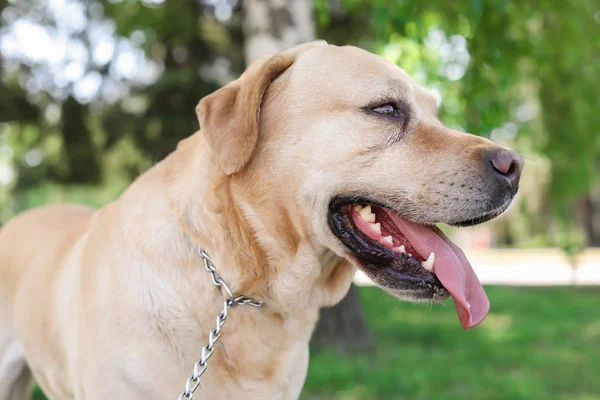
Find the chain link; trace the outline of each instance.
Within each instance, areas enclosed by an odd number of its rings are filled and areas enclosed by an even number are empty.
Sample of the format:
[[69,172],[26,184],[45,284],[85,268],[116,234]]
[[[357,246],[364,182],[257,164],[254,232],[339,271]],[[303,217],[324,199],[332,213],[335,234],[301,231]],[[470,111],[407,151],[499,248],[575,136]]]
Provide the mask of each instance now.
[[208,361],[214,352],[214,346],[220,338],[221,333],[221,329],[225,323],[228,315],[229,309],[237,305],[248,305],[254,307],[261,307],[263,303],[244,296],[235,297],[229,287],[218,272],[211,259],[204,249],[199,249],[199,255],[202,257],[205,269],[211,274],[211,279],[214,285],[223,290],[226,298],[223,303],[223,308],[216,318],[215,328],[209,331],[208,343],[202,347],[201,359],[195,362],[193,374],[187,379],[184,391],[180,393],[178,400],[189,399],[193,399],[194,392],[197,390],[200,384],[200,378],[204,373],[208,367]]

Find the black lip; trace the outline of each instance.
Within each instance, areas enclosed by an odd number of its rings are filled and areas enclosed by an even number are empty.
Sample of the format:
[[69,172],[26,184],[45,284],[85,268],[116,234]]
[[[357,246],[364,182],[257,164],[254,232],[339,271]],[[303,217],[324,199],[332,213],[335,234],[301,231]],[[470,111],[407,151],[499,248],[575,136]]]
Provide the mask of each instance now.
[[351,204],[376,204],[363,197],[354,197],[350,198],[335,198],[330,203],[328,215],[328,220],[330,228],[335,235],[341,242],[359,258],[369,263],[377,265],[390,265],[395,257],[393,252],[381,246],[374,245],[372,241],[360,233],[349,230],[348,227],[353,225],[347,213],[343,212],[344,206]]
[[351,204],[369,204],[389,209],[392,208],[382,203],[365,196],[359,195],[345,195],[343,196],[336,196],[330,201],[329,208],[330,213],[333,211],[339,211],[343,206]]
[[438,291],[445,290],[436,275],[426,270],[421,266],[421,262],[405,254],[398,254],[380,245],[376,244],[359,231],[351,229],[354,225],[348,213],[344,211],[344,207],[350,204],[369,204],[389,209],[389,207],[364,196],[341,196],[333,198],[329,205],[328,220],[330,228],[336,237],[341,241],[343,245],[351,251],[360,267],[373,273],[379,273],[383,271],[406,283],[418,286],[428,286]]

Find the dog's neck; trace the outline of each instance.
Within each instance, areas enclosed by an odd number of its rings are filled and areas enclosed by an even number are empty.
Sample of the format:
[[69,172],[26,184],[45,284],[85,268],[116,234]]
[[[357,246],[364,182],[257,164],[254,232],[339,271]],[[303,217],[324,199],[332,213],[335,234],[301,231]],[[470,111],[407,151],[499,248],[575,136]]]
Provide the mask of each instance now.
[[[261,300],[279,312],[293,312],[299,310],[314,309],[335,304],[344,296],[349,287],[354,270],[347,261],[337,256],[330,250],[314,242],[296,215],[292,215],[277,199],[269,198],[269,191],[251,184],[257,177],[249,176],[227,177],[218,167],[210,150],[200,134],[196,134],[181,143],[175,153],[166,160],[164,172],[167,184],[170,207],[180,226],[192,243],[207,249],[213,258],[220,272],[236,294],[241,294]],[[191,174],[180,171],[191,170]]]
[[[327,249],[313,242],[307,232],[303,232],[300,221],[273,198],[265,205],[265,196],[243,191],[252,185],[222,175],[200,135],[196,134],[181,143],[177,150],[134,183],[116,204],[107,208],[107,213],[116,210],[123,230],[123,239],[144,237],[144,242],[130,240],[131,247],[148,261],[146,270],[138,271],[139,276],[149,276],[144,285],[150,315],[159,331],[170,332],[165,341],[171,343],[182,373],[188,370],[198,356],[195,351],[205,344],[207,332],[214,327],[215,318],[225,299],[214,286],[198,252],[199,247],[207,250],[219,272],[236,295],[245,295],[264,302],[264,306],[258,309],[250,307],[233,310],[227,321],[225,345],[211,360],[210,379],[215,383],[233,377],[250,385],[266,385],[272,390],[273,381],[294,399],[299,394],[308,360],[308,344],[320,307],[337,303],[347,293],[354,271],[353,267]],[[158,318],[165,308],[182,323],[175,327],[165,326],[169,322]],[[260,393],[254,398],[267,398]]]

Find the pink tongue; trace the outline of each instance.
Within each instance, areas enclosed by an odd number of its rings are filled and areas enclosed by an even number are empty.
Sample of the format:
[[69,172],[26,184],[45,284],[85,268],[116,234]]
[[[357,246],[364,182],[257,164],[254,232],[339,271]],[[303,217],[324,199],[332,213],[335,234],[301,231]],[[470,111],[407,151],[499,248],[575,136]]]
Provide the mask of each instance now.
[[467,329],[478,325],[486,316],[489,310],[489,300],[484,290],[462,250],[449,239],[438,228],[413,223],[388,210],[384,210],[388,216],[398,227],[422,258],[426,259],[431,252],[435,253],[434,271],[440,281],[453,297],[458,316],[463,328]]

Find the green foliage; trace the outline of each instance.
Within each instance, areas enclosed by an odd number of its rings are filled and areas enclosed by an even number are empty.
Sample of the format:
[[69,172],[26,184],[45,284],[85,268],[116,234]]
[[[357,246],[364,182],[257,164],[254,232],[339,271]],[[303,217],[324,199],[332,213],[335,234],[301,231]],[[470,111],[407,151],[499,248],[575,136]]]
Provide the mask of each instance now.
[[359,356],[342,356],[331,353],[312,354],[310,367],[302,399],[311,400],[397,399],[410,400],[440,399],[451,400],[476,399],[480,400],[505,399],[517,400],[600,399],[600,383],[596,375],[597,362],[600,357],[600,319],[596,310],[599,290],[594,288],[531,288],[487,287],[492,309],[486,320],[477,328],[467,331],[461,330],[453,305],[435,306],[401,303],[376,288],[361,288],[361,297],[369,323],[375,332],[377,345],[374,354]]
[[233,44],[238,28],[233,24],[225,26],[203,16],[204,10],[199,2],[166,2],[160,7],[149,7],[136,0],[106,5],[106,12],[117,24],[117,33],[125,37],[142,32],[145,39],[142,47],[149,58],[162,65],[164,69],[158,80],[150,85],[134,89],[134,94],[143,104],[142,109],[135,112],[127,111],[121,104],[107,109],[103,117],[103,127],[112,138],[131,134],[137,147],[153,161],[159,160],[172,151],[180,140],[190,135],[198,129],[198,123],[194,111],[195,106],[201,98],[219,88],[220,84],[212,78],[207,78],[201,73],[203,68],[211,64],[217,56],[227,56],[237,68],[233,72],[238,75],[242,71],[241,43]]

